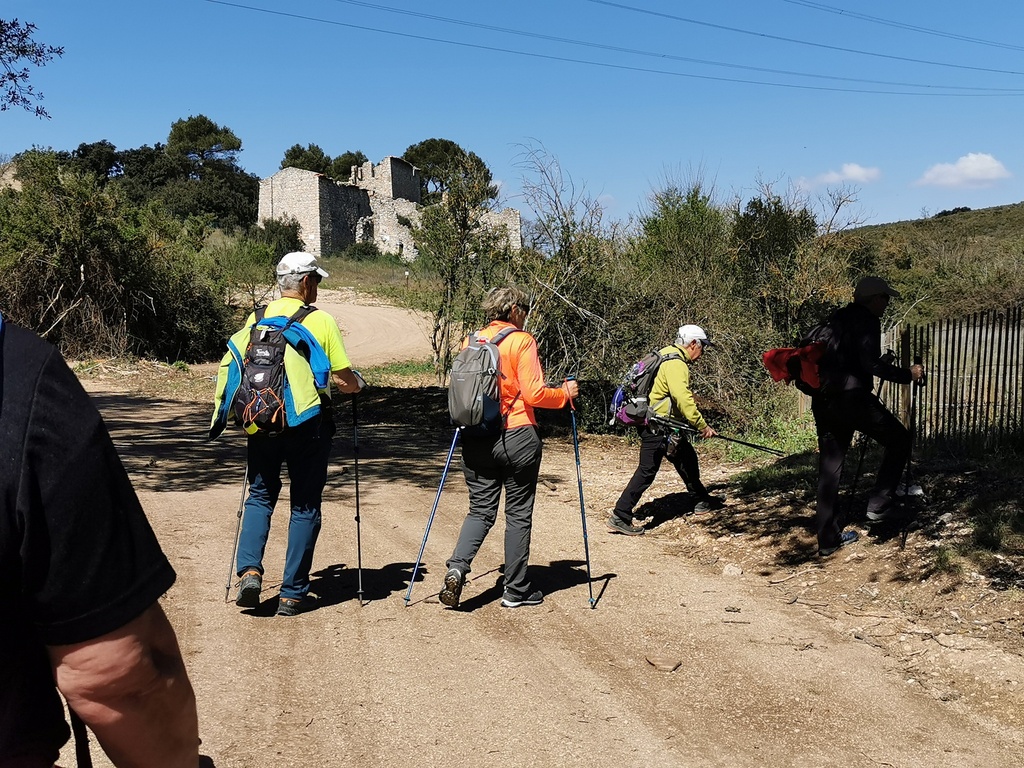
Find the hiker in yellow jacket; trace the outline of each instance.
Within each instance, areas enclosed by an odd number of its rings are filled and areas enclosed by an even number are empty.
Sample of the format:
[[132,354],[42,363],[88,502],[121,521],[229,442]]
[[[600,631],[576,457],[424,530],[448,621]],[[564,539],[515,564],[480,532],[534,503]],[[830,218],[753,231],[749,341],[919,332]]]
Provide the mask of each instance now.
[[[281,297],[267,304],[264,316],[269,320],[302,317],[294,324],[296,333],[308,334],[310,361],[290,347],[285,351],[284,366],[289,385],[287,404],[289,428],[276,436],[253,431],[247,438],[247,493],[236,555],[236,571],[240,579],[236,600],[238,606],[251,609],[260,605],[264,570],[263,557],[270,530],[272,514],[283,485],[281,478],[282,465],[286,466],[289,479],[290,512],[287,549],[276,614],[287,618],[316,606],[308,595],[314,550],[321,525],[322,492],[327,479],[328,463],[335,427],[329,404],[330,380],[342,393],[357,394],[364,384],[360,376],[352,370],[336,320],[323,310],[308,311],[317,299],[319,282],[328,275],[309,252],[286,253],[275,269]],[[220,370],[211,437],[215,437],[228,419],[234,388],[238,388],[238,359],[249,338],[250,328],[257,320],[251,314],[242,329],[232,339]]]
[[[710,495],[700,480],[698,460],[694,448],[680,431],[653,422],[636,427],[641,443],[638,466],[607,521],[609,532],[627,535],[643,535],[645,527],[633,524],[633,510],[642,495],[654,481],[663,459],[667,457],[683,480],[694,503],[693,511],[702,512],[722,507],[722,500]],[[703,438],[711,438],[718,433],[709,426],[697,407],[690,386],[689,364],[698,361],[707,346],[713,346],[705,331],[699,326],[689,324],[679,327],[675,343],[661,350],[660,355],[669,357],[660,364],[648,398],[649,406],[658,416],[688,423]]]

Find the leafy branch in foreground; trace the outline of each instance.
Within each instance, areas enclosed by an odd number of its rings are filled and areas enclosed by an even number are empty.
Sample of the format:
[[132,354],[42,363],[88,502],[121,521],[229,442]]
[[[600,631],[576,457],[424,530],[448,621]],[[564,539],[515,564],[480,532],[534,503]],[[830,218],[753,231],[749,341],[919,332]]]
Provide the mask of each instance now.
[[21,23],[16,19],[9,21],[0,19],[0,86],[4,90],[0,96],[0,112],[13,107],[21,107],[41,118],[50,118],[49,114],[38,102],[43,98],[43,94],[37,92],[29,82],[30,71],[27,66],[20,66],[24,63],[38,67],[43,66],[55,57],[63,56],[64,48],[35,42],[32,38],[37,26],[30,23]]

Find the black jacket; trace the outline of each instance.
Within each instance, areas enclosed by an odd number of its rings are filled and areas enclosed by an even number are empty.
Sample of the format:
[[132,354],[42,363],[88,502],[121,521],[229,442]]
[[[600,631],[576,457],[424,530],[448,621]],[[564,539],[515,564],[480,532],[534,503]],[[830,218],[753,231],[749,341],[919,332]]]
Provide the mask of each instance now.
[[832,336],[828,351],[819,366],[824,389],[828,394],[856,390],[873,390],[875,376],[891,382],[907,384],[912,380],[910,371],[893,365],[882,359],[881,346],[881,321],[863,305],[851,303],[835,312],[827,322]]

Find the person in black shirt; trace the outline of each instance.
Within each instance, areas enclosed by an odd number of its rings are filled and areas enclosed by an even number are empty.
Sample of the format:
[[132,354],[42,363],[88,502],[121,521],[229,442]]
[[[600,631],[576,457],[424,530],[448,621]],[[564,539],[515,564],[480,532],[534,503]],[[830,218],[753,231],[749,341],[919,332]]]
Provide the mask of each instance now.
[[869,524],[880,524],[892,519],[894,493],[911,451],[911,437],[908,429],[885,408],[873,391],[874,377],[905,384],[920,378],[924,372],[920,364],[904,370],[881,358],[881,319],[892,297],[899,298],[900,294],[882,279],[874,276],[861,278],[855,289],[853,302],[835,312],[827,322],[832,341],[819,366],[823,392],[811,399],[819,446],[819,476],[816,517],[817,538],[820,556],[827,556],[859,538],[855,531],[843,531],[835,512],[842,469],[854,432],[858,431],[882,445],[886,449],[868,502],[867,515]]
[[56,349],[32,333],[0,319],[0,582],[4,587],[4,619],[0,639],[0,766],[51,767],[70,736],[58,690],[97,738],[114,765],[143,765],[160,768],[195,767],[200,761],[196,701],[173,630],[157,600],[173,583],[176,575],[157,542],[96,408]]

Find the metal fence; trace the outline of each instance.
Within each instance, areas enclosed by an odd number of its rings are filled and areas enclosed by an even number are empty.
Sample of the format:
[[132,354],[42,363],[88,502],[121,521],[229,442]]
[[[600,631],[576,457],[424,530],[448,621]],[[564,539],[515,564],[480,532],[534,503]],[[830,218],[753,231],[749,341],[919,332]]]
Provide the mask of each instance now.
[[908,367],[919,357],[928,373],[924,386],[885,384],[880,394],[888,406],[909,425],[914,424],[916,444],[925,451],[959,454],[980,454],[1024,444],[1022,401],[1024,397],[1024,334],[1022,330],[1023,308],[1019,306],[1003,310],[976,313],[966,318],[940,321],[925,325],[896,327],[883,338],[883,346],[896,352],[900,365]]

